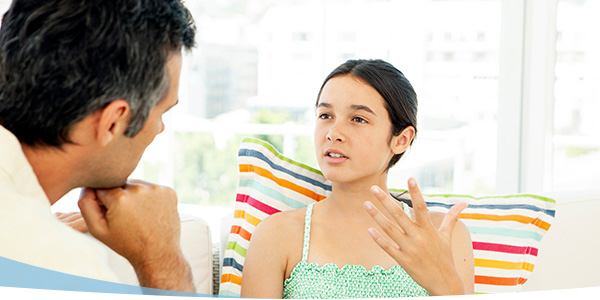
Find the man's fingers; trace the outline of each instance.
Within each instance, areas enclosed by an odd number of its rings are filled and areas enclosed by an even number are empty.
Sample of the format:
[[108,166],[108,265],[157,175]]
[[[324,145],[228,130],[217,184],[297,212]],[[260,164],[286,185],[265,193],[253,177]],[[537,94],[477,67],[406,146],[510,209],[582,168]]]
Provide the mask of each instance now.
[[97,197],[96,192],[92,189],[87,188],[82,191],[78,204],[82,215],[86,223],[88,228],[93,235],[99,237],[96,235],[103,235],[106,230],[108,226],[105,214],[106,213],[106,209],[99,201]]
[[88,231],[88,229],[84,219],[83,218],[80,212],[74,212],[66,213],[56,212],[55,215],[59,221],[80,232],[84,233]]
[[109,209],[120,197],[124,196],[128,192],[124,189],[128,185],[127,183],[124,187],[120,187],[108,189],[96,189],[95,194],[96,192],[96,197],[97,201],[107,209]]
[[84,219],[79,219],[81,220],[78,220],[69,224],[72,228],[82,233],[84,233],[88,232],[88,229],[87,224],[86,224]]
[[81,214],[78,212],[71,212],[69,213],[58,213],[56,214],[58,219],[67,222],[71,222],[81,218]]

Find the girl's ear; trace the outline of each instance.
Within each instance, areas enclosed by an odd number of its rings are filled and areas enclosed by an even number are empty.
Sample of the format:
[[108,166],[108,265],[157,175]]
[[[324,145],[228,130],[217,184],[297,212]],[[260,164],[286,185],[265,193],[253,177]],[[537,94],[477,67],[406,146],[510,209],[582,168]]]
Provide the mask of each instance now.
[[395,154],[399,154],[405,152],[410,145],[415,135],[415,130],[413,126],[409,126],[402,130],[402,131],[399,135],[393,136],[391,143],[391,148],[393,153]]
[[120,99],[111,102],[111,103],[101,110],[97,127],[96,136],[99,143],[103,145],[109,144],[117,135],[124,133],[128,125],[130,110],[129,102]]

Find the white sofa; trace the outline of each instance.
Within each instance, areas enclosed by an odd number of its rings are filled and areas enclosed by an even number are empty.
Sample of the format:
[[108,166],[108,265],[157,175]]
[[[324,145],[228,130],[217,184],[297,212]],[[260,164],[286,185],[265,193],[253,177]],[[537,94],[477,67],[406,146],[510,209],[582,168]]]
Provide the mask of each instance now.
[[[545,291],[549,290],[594,287],[600,286],[600,277],[597,272],[600,268],[600,257],[597,253],[600,248],[600,196],[590,196],[585,193],[578,194],[553,194],[543,195],[557,200],[556,216],[550,229],[541,242],[538,258],[533,273],[527,283],[523,286],[523,291]],[[222,251],[226,244],[226,237],[229,232],[232,214],[225,217],[220,224],[207,224],[201,217],[189,215],[183,210],[181,214],[182,230],[181,243],[184,254],[191,265],[197,292],[203,294],[216,294],[218,290],[220,265],[222,260]],[[131,267],[124,258],[114,254],[111,258],[112,267],[122,276],[123,283],[138,284],[136,276]],[[213,243],[211,236],[211,228],[219,228],[221,243]]]
[[[555,218],[548,233],[542,239],[536,263],[532,275],[523,287],[523,292],[540,291],[594,287],[600,287],[600,276],[598,272],[600,268],[600,256],[598,252],[600,248],[600,194],[589,192],[567,193],[555,193],[542,195],[556,200],[557,204]],[[225,246],[233,214],[224,218],[220,225],[221,235],[220,254],[222,262],[222,250]]]
[[[213,256],[213,246],[210,229],[209,225],[202,219],[196,216],[189,215],[183,212],[180,213],[181,225],[181,246],[184,255],[191,267],[193,278],[193,282],[196,288],[196,293],[212,295],[217,289],[213,288],[217,278],[213,276],[218,273],[219,268],[218,255],[218,250]],[[120,283],[132,285],[140,285],[133,268],[125,258],[106,247],[109,254],[109,264],[119,277]]]
[[549,231],[542,240],[533,273],[528,281],[524,286],[524,291],[531,291],[565,289],[579,288],[600,286],[600,256],[598,252],[600,248],[600,194],[589,192],[571,193],[556,193],[543,195],[557,200],[556,213],[554,221]]

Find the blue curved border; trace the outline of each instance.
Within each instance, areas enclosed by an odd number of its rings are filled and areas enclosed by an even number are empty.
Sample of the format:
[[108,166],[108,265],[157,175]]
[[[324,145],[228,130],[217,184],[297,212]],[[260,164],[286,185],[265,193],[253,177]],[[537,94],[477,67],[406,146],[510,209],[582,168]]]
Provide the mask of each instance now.
[[21,288],[84,292],[144,295],[179,296],[188,297],[201,297],[208,298],[217,296],[207,294],[189,293],[142,287],[110,282],[77,276],[60,272],[50,270],[15,261],[4,257],[0,257],[0,286]]

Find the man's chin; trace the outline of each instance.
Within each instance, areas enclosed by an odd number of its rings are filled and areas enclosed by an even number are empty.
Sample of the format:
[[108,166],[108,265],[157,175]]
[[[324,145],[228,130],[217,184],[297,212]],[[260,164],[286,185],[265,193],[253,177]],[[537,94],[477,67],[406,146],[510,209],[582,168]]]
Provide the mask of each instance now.
[[89,185],[85,187],[96,189],[106,189],[121,188],[125,186],[127,182],[127,180],[122,180],[118,181],[98,182]]

